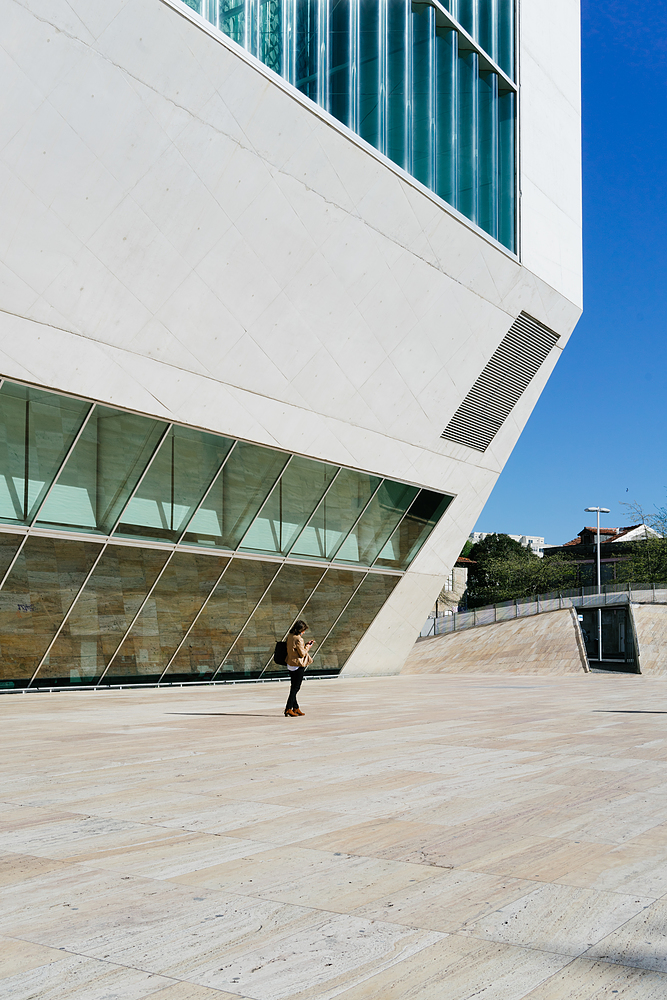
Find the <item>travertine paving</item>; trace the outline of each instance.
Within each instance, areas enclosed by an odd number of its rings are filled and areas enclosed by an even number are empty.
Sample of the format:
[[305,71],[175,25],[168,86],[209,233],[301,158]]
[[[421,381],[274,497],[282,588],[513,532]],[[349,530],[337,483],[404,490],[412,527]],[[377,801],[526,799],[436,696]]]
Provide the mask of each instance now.
[[284,719],[285,684],[120,692],[13,695],[0,697],[3,780],[0,844],[0,997],[47,1000],[222,1000],[238,996],[258,1000],[595,1000],[667,998],[667,680],[634,675],[582,674],[569,676],[419,676],[307,682],[302,693],[303,719]]

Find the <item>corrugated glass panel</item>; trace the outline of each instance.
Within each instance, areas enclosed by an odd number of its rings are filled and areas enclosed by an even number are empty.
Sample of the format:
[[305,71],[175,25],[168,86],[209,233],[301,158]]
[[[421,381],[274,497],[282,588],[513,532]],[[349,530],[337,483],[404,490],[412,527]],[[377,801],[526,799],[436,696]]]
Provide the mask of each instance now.
[[477,202],[478,134],[478,102],[477,98],[478,84],[478,55],[472,51],[459,49],[458,68],[458,88],[460,113],[458,135],[458,184],[457,207],[465,215],[475,223],[478,218]]
[[516,97],[512,91],[505,91],[499,94],[498,117],[499,147],[499,182],[500,186],[499,205],[499,240],[511,250],[515,252],[516,242],[515,154],[515,115]]
[[356,74],[358,82],[358,95],[357,132],[375,148],[381,149],[381,119],[380,96],[381,75],[380,48],[381,39],[380,4],[377,0],[357,0],[358,34],[358,52],[356,62]]
[[514,53],[515,41],[515,17],[514,0],[497,0],[499,22],[498,29],[498,64],[512,80],[515,75],[515,57]]
[[318,0],[293,0],[295,13],[294,42],[294,76],[293,83],[301,92],[316,102],[318,97],[318,24],[319,4]]
[[498,0],[477,0],[477,14],[476,21],[477,25],[476,40],[494,62],[498,63]]
[[[241,0],[219,0],[218,5],[219,26],[221,30],[240,45],[246,45],[246,4]],[[215,0],[209,0],[211,6],[215,11]]]
[[378,491],[346,539],[334,559],[338,561],[370,566],[374,561],[419,491],[417,487],[391,481],[384,480]]
[[387,4],[386,14],[387,22],[386,51],[386,92],[387,96],[386,115],[386,155],[404,169],[408,169],[410,92],[409,74],[409,36],[411,20],[411,12],[409,3],[403,0]]
[[498,237],[498,76],[492,73],[480,73],[478,83],[478,155],[479,159],[478,178],[478,225],[495,238]]
[[452,498],[441,494],[426,490],[421,490],[413,502],[408,511],[380,553],[375,565],[383,567],[404,570],[410,564],[451,502]]
[[163,441],[149,469],[128,506],[117,530],[119,534],[159,539],[174,542],[178,540],[211,483],[233,443],[230,439],[190,428],[173,426]]
[[434,62],[435,28],[435,11],[433,7],[418,5],[412,20],[412,99],[411,103],[412,119],[412,146],[411,173],[427,187],[434,189],[433,166],[433,155],[435,151],[435,141],[434,127],[435,123]]
[[125,546],[109,545],[77,600],[62,630],[37,676],[35,684],[63,685],[95,682],[107,666],[169,555],[168,551]]
[[399,581],[400,577],[370,573],[364,581],[319,651],[317,661],[318,670],[335,673],[341,669],[363,636]]
[[329,84],[329,109],[335,117],[349,127],[353,127],[352,118],[354,103],[352,84],[354,77],[351,46],[352,32],[351,22],[354,4],[347,0],[332,0],[330,16],[330,61]]
[[[164,680],[193,679],[208,680],[212,678],[280,568],[280,563],[235,558],[225,572],[166,674]],[[224,665],[219,676],[230,680],[234,674],[234,664]],[[242,668],[239,677],[248,676]]]
[[185,543],[235,549],[274,486],[289,457],[284,453],[237,441],[235,448],[219,474],[209,493],[189,525],[183,539]]
[[101,544],[35,536],[28,538],[15,563],[0,594],[0,681],[13,681],[16,686],[24,686],[31,678],[101,549]]
[[54,480],[92,404],[28,387],[5,382],[0,389],[0,521],[30,523]]
[[229,673],[246,676],[257,675],[264,669],[278,639],[282,639],[301,611],[323,574],[323,569],[292,564],[284,564],[226,659],[220,676]]
[[63,528],[79,528],[87,531],[109,533],[146,468],[167,425],[161,421],[97,405],[40,513],[38,525]]
[[436,151],[435,160],[435,189],[438,195],[455,207],[457,206],[457,146],[458,148],[456,69],[458,57],[458,35],[454,30],[437,29],[436,38],[436,62],[435,66],[436,78],[436,111],[435,134]]
[[177,551],[169,563],[103,679],[103,683],[110,683],[158,679],[217,581],[226,563],[225,558]]
[[366,505],[374,494],[381,481],[379,477],[342,468],[335,481],[320,503],[317,509],[292,548],[291,555],[328,560],[332,559]]
[[249,529],[240,546],[240,550],[274,554],[287,554],[338,471],[337,466],[295,456],[286,467],[268,499]]
[[[404,0],[222,0],[217,9],[212,0],[208,8],[211,21],[309,97],[511,249],[515,244],[513,209],[509,212],[502,199],[514,200],[514,163],[499,162],[496,132],[489,132],[487,119],[499,120],[499,73],[487,72],[488,97],[482,85],[478,102],[479,64],[477,45],[512,78],[514,73],[514,0],[450,0],[445,6],[474,40],[450,23],[432,3]],[[507,225],[498,225],[498,214],[506,215]],[[481,56],[483,68],[488,65],[486,56]],[[509,167],[511,175],[499,177]]]

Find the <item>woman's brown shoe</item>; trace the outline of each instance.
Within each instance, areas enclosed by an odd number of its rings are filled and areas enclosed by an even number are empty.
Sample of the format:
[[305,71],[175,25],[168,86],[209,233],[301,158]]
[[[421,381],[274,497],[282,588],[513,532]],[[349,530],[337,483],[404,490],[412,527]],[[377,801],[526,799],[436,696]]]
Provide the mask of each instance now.
[[296,717],[298,713],[295,711],[291,709],[286,709],[284,713],[285,717]]
[[303,716],[306,714],[298,708],[294,710],[293,714],[297,716]]

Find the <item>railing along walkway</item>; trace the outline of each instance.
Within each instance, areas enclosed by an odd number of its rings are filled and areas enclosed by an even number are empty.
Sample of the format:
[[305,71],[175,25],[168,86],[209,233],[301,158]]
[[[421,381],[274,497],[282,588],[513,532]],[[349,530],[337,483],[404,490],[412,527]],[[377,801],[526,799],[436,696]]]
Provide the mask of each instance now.
[[667,583],[603,585],[600,595],[595,587],[580,588],[505,602],[464,612],[429,618],[420,634],[420,638],[427,638],[486,625],[568,608],[597,607],[630,603],[667,603]]

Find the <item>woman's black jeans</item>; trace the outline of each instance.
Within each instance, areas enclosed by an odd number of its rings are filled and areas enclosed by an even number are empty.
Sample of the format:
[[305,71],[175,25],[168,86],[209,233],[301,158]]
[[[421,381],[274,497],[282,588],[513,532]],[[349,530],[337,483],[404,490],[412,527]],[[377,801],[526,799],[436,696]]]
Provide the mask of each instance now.
[[302,667],[290,671],[290,691],[286,706],[286,710],[293,710],[298,709],[297,694],[301,686],[305,670],[306,669]]

